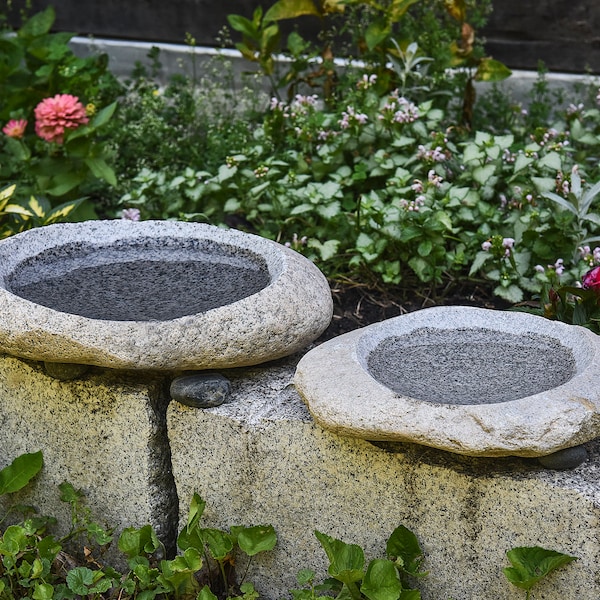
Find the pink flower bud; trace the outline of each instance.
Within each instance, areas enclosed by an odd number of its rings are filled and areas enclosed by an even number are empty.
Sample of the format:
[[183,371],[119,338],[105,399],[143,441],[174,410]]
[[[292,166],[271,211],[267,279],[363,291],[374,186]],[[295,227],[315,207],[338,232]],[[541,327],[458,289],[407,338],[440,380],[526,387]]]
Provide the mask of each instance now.
[[582,278],[582,284],[584,289],[590,289],[596,291],[600,293],[600,266],[597,266],[585,273]]

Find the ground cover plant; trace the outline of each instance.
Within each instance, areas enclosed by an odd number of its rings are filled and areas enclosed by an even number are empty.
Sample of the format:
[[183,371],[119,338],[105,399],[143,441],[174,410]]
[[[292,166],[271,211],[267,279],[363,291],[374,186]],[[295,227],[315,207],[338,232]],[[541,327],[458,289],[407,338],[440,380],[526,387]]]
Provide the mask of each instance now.
[[[429,0],[380,4],[365,0],[290,3],[280,0],[265,11],[257,8],[251,19],[232,14],[223,43],[236,45],[259,72],[239,83],[223,56],[204,73],[173,77],[166,85],[160,78],[160,51],[152,49],[149,66],[139,65],[125,83],[112,78],[105,57],[75,58],[67,44],[71,34],[50,34],[54,13],[51,8],[26,20],[15,36],[5,31],[0,40],[4,50],[0,77],[2,133],[0,151],[1,235],[62,219],[109,217],[197,220],[247,230],[285,243],[314,260],[331,280],[396,294],[419,294],[440,302],[465,285],[510,304],[539,299],[538,312],[597,328],[595,294],[582,290],[582,275],[600,263],[597,208],[600,123],[596,84],[582,85],[574,98],[558,98],[548,90],[543,68],[526,107],[513,102],[509,93],[494,84],[508,76],[508,69],[487,55],[477,32],[490,10],[489,3]],[[301,22],[307,15],[321,19],[322,31],[314,42],[303,38],[295,28],[284,40],[283,24]],[[475,93],[475,81],[488,85]],[[68,123],[56,129],[57,117]],[[279,52],[289,60],[275,61]]]
[[[151,526],[125,528],[118,537],[118,548],[126,558],[127,570],[119,571],[103,563],[102,553],[114,540],[113,532],[93,521],[82,494],[66,481],[59,486],[62,501],[70,504],[72,519],[70,531],[61,538],[53,533],[54,518],[37,514],[34,507],[11,505],[0,519],[0,598],[8,600],[116,599],[123,600],[177,599],[182,600],[257,600],[260,596],[251,583],[237,580],[233,565],[243,556],[248,561],[258,553],[272,551],[277,541],[276,532],[271,525],[231,527],[229,531],[202,527],[201,520],[206,504],[198,494],[193,495],[187,520],[178,537],[179,555],[165,558],[165,550]],[[315,571],[300,568],[296,579],[301,588],[289,590],[292,600],[312,600],[332,598],[359,600],[421,600],[420,592],[413,584],[428,573],[422,571],[423,553],[416,536],[401,524],[392,533],[386,543],[386,558],[374,558],[366,564],[364,551],[360,546],[333,538],[322,532],[314,532],[329,561],[328,576],[319,584]],[[553,571],[577,559],[573,556],[539,547],[516,547],[506,553],[511,566],[503,571],[509,582],[526,591],[526,600],[531,597],[531,589]],[[42,452],[19,455],[0,471],[0,496],[8,496],[25,488],[43,468]],[[15,519],[12,513],[23,514],[22,518]],[[3,523],[12,516],[10,525]]]

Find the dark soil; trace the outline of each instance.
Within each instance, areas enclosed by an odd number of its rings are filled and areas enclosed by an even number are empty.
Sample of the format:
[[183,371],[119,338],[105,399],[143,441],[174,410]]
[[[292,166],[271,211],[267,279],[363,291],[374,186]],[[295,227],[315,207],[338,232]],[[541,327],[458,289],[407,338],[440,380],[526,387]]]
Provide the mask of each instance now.
[[430,292],[417,292],[395,287],[381,288],[371,288],[357,284],[332,283],[332,293],[334,305],[334,311],[331,323],[317,342],[322,342],[353,330],[387,319],[428,307],[444,305],[460,305],[502,310],[510,307],[510,304],[492,295],[490,291],[472,284],[457,286],[449,293],[443,295]]

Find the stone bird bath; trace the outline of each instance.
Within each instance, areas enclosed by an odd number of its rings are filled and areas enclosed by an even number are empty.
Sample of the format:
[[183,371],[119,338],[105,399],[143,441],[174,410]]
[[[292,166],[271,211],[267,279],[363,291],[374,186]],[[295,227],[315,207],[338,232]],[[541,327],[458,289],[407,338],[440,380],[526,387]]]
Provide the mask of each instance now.
[[23,358],[59,363],[73,363],[125,369],[175,370],[224,368],[251,365],[289,355],[317,338],[331,321],[332,298],[325,278],[309,260],[277,243],[253,235],[197,223],[114,220],[52,225],[24,232],[0,242],[0,351]]
[[379,440],[413,442],[467,455],[480,456],[542,456],[573,447],[600,436],[600,337],[588,330],[524,313],[497,311],[467,307],[436,307],[403,315],[341,336],[314,348],[301,359],[295,375],[295,385],[317,423],[340,434],[375,441]]

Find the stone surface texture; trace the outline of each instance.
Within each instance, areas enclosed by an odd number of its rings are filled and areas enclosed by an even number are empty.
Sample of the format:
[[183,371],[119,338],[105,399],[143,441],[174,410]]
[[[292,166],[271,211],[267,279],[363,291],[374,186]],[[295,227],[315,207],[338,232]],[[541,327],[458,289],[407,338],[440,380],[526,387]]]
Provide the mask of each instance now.
[[317,423],[340,434],[371,440],[414,442],[457,453],[478,456],[541,456],[600,437],[600,338],[588,330],[523,313],[464,307],[438,307],[407,314],[338,337],[311,350],[300,360],[294,383]]
[[[302,568],[314,569],[317,583],[327,578],[328,561],[314,534],[314,529],[364,548],[367,560],[385,556],[385,542],[393,530],[401,524],[414,531],[425,553],[424,567],[430,574],[416,582],[424,600],[492,598],[496,600],[522,600],[524,593],[507,582],[501,569],[509,565],[504,552],[515,546],[540,546],[579,556],[579,560],[556,572],[537,587],[533,596],[551,600],[597,600],[600,596],[600,582],[597,565],[600,558],[600,443],[588,443],[589,460],[572,471],[546,471],[532,458],[476,458],[453,454],[420,445],[382,442],[377,444],[333,433],[316,425],[292,385],[294,365],[286,360],[269,368],[255,367],[228,376],[232,382],[232,397],[220,407],[200,411],[172,402],[167,410],[167,424],[180,509],[180,527],[186,523],[192,493],[197,492],[208,502],[202,521],[205,526],[227,529],[233,525],[273,524],[279,539],[274,551],[253,558],[246,580],[253,582],[265,600],[290,598],[289,589],[298,587],[294,576]],[[243,574],[246,564],[240,559],[236,565]]]
[[[25,358],[54,362],[87,364],[125,369],[192,370],[252,365],[288,355],[306,346],[328,326],[332,313],[332,298],[325,277],[309,260],[277,243],[252,235],[197,223],[115,220],[55,225],[34,229],[0,242],[0,351]],[[177,313],[181,306],[188,307],[189,315]],[[80,271],[93,273],[90,277],[79,278]],[[36,296],[37,287],[46,290],[41,297]],[[144,269],[150,262],[160,269]],[[198,269],[192,269],[189,263],[198,263]],[[36,299],[34,303],[18,294]],[[165,318],[172,311],[176,318]]]
[[[169,450],[165,432],[165,411],[168,400],[162,379],[148,376],[141,378],[128,374],[93,368],[78,381],[61,381],[46,374],[42,363],[29,362],[0,354],[0,467],[4,467],[20,454],[42,450],[44,461],[42,471],[27,488],[11,497],[1,497],[1,507],[17,502],[36,506],[41,513],[57,517],[61,536],[68,532],[70,523],[70,506],[60,501],[59,485],[65,480],[82,491],[93,518],[100,524],[115,528],[117,538],[123,528],[131,526],[140,527],[149,522],[156,529],[167,546],[173,547],[177,506],[173,488]],[[110,550],[109,558],[122,557],[114,543]]]

